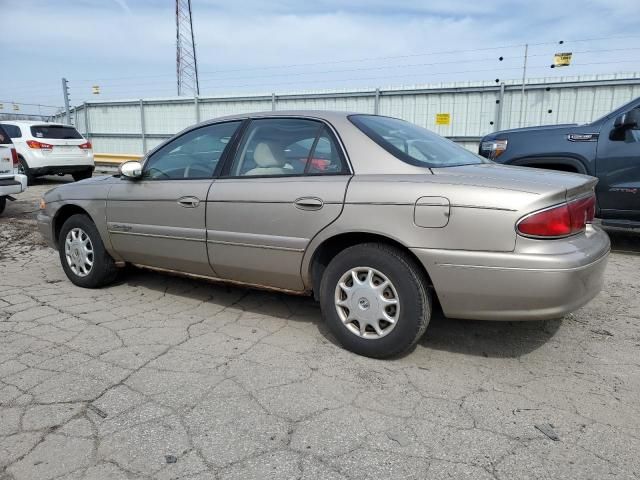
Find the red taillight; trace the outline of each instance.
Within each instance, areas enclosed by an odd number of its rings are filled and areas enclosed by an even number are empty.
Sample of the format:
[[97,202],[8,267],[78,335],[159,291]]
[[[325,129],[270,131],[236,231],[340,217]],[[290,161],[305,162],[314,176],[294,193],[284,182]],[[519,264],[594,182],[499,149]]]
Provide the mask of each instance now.
[[538,237],[561,237],[570,235],[582,231],[585,227],[587,223],[591,223],[594,219],[596,202],[594,194],[590,196],[582,198],[528,215],[521,220],[517,225],[518,232],[524,235]]
[[87,142],[80,145],[79,146],[80,149],[87,150],[92,149],[92,145],[91,142],[87,141]]
[[16,168],[19,166],[19,160],[17,152],[15,148],[11,148],[11,153],[12,157],[13,167]]
[[52,145],[40,142],[33,140],[29,140],[26,142],[29,147],[33,149],[52,149],[53,147]]

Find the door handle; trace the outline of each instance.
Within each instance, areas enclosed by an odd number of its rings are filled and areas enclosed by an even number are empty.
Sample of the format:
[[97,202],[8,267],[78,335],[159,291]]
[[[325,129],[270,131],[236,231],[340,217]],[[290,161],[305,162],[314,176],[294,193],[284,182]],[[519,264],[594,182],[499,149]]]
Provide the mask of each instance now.
[[318,210],[323,207],[324,203],[321,198],[313,197],[302,197],[295,200],[294,205],[298,208],[304,210]]
[[187,208],[194,208],[198,206],[200,202],[199,198],[193,197],[182,197],[176,202],[181,206]]

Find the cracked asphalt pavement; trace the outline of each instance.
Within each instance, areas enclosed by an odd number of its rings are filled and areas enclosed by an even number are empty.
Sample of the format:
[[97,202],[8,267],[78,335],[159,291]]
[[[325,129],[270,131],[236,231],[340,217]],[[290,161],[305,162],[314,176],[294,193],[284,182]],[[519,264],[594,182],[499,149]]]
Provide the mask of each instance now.
[[640,477],[640,255],[640,244],[635,236],[615,235],[604,290],[592,303],[559,321],[517,323],[446,320],[437,314],[417,348],[401,358],[382,361],[359,357],[338,347],[322,324],[319,308],[311,299],[224,286],[131,269],[113,287],[89,291],[74,286],[65,278],[56,253],[42,244],[34,220],[39,194],[66,179],[48,178],[31,188],[0,217],[0,480],[77,479],[480,479],[628,479]]

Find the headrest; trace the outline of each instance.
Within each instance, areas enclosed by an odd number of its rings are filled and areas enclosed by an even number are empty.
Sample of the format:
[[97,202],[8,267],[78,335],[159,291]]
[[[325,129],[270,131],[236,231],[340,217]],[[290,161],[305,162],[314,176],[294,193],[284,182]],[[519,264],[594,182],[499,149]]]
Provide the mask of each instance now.
[[261,142],[256,145],[254,153],[254,160],[257,166],[262,168],[271,167],[282,167],[286,162],[283,150],[277,145],[271,142]]

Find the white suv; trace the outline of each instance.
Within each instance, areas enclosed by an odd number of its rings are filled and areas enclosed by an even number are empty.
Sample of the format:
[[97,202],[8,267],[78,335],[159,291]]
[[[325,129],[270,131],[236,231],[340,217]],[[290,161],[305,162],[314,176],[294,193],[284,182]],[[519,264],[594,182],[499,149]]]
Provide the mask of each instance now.
[[92,146],[73,126],[68,125],[40,122],[14,121],[2,121],[0,124],[12,140],[17,151],[19,164],[19,173],[26,175],[30,185],[34,178],[43,175],[57,175],[71,174],[76,181],[91,177],[95,167]]
[[7,199],[14,200],[13,195],[23,192],[27,187],[27,178],[23,175],[18,175],[18,158],[17,153],[11,140],[0,125],[0,214],[2,214],[6,206]]

